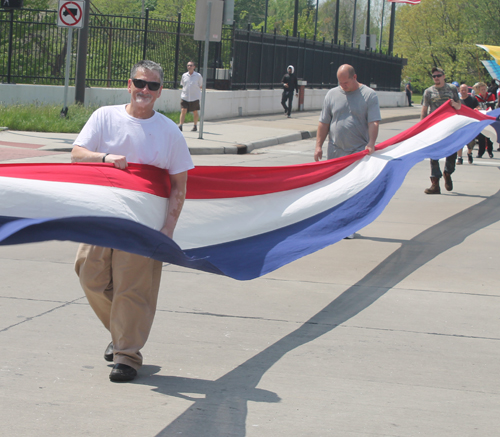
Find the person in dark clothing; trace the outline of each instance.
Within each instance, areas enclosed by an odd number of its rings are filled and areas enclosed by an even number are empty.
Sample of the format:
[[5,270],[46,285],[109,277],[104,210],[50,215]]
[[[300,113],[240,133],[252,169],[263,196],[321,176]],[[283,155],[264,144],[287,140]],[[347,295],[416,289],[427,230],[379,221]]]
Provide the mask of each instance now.
[[[479,106],[478,101],[468,93],[468,88],[467,84],[463,83],[464,84],[460,85],[459,92],[461,103],[470,108],[474,109]],[[474,138],[472,141],[467,144],[468,151],[467,155],[469,164],[472,164],[473,162],[472,152],[476,141]],[[458,155],[457,164],[463,164],[462,154],[462,150],[458,150]]]
[[[477,99],[479,108],[482,110],[486,110],[494,108],[496,101],[496,95],[492,94],[487,91],[487,86],[484,82],[479,82],[474,85],[474,89],[476,94],[475,97]],[[476,158],[482,158],[483,154],[484,154],[486,150],[490,158],[493,158],[493,144],[490,139],[481,133],[477,136],[478,144],[478,153]]]
[[412,103],[412,86],[410,81],[406,84],[405,88],[408,101],[408,105],[411,107],[413,106]]
[[[289,65],[287,70],[288,72],[283,76],[282,81],[283,87],[283,91],[281,103],[283,107],[289,119],[291,115],[293,97],[294,89],[298,96],[298,88],[297,79],[294,73],[294,67],[291,65]],[[287,100],[288,102],[288,107],[287,104]]]

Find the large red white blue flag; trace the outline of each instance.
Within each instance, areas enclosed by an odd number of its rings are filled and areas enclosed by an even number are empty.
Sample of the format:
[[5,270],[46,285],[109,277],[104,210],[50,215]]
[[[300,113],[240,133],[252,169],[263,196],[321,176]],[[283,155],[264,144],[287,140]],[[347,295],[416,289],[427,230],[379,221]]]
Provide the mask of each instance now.
[[111,164],[0,164],[0,244],[4,245],[53,240],[68,240],[115,248],[154,258],[162,261],[244,280],[256,278],[334,243],[366,226],[380,214],[401,185],[408,171],[417,163],[427,158],[439,159],[452,154],[474,138],[487,126],[493,124],[498,133],[497,111],[489,116],[462,106],[460,112],[446,104],[408,130],[378,145],[373,155],[362,152],[338,159],[300,165],[261,168],[200,166],[189,172],[187,199],[174,235],[175,242],[157,231],[162,227],[169,193],[168,177],[164,171],[155,167],[131,164],[126,170],[115,169]]

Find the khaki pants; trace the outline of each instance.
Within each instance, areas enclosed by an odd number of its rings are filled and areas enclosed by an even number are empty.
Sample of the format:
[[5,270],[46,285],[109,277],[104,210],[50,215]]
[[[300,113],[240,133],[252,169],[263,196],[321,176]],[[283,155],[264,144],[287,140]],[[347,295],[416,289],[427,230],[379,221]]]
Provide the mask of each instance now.
[[125,364],[137,369],[142,365],[142,355],[139,351],[145,344],[149,335],[155,314],[161,275],[162,262],[123,251],[85,244],[81,244],[78,250],[75,263],[75,270],[80,280],[81,285],[93,310],[104,325],[110,331],[114,349],[114,362]]

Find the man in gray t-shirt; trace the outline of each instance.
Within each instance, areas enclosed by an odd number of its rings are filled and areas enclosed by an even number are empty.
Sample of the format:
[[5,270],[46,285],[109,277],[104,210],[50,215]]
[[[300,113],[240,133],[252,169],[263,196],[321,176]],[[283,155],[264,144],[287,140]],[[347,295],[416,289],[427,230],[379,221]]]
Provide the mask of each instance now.
[[322,147],[328,133],[329,137],[327,155],[327,160],[355,153],[367,149],[369,153],[373,153],[378,132],[379,122],[381,118],[378,98],[375,92],[368,87],[359,83],[353,67],[345,64],[338,68],[337,75],[339,86],[330,90],[325,97],[322,111],[319,121],[316,145],[314,157],[316,162],[323,157]]
[[[421,121],[427,116],[430,108],[430,114],[448,101],[454,109],[459,110],[461,105],[457,90],[455,85],[445,83],[445,73],[441,68],[433,67],[431,71],[432,77],[434,81],[434,85],[428,88],[424,91],[422,108],[421,113]],[[440,178],[444,177],[446,190],[450,191],[454,188],[451,176],[455,169],[455,165],[457,152],[447,157],[443,173],[441,172],[438,160],[430,159],[431,173],[431,186],[423,191],[427,194],[441,194],[439,183]]]

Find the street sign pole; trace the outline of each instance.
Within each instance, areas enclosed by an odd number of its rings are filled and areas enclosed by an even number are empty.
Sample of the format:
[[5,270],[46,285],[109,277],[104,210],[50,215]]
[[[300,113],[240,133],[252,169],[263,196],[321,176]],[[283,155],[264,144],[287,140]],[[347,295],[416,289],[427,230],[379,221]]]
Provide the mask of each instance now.
[[61,111],[61,117],[66,117],[68,111],[67,102],[69,82],[70,73],[70,69],[72,46],[72,38],[73,28],[69,27],[68,31],[67,40],[66,62],[65,71],[65,78],[64,99],[63,108]]
[[71,66],[72,42],[73,28],[84,28],[84,17],[85,1],[81,0],[59,0],[57,22],[58,27],[68,27],[66,58],[65,75],[64,96],[63,107],[60,114],[61,117],[66,117],[68,112],[68,105],[67,107],[69,81]]
[[210,34],[211,14],[212,6],[212,2],[207,3],[208,8],[207,13],[207,21],[205,42],[204,51],[204,60],[203,71],[202,78],[203,76],[202,95],[200,116],[200,122],[199,139],[203,139],[203,131],[204,115],[206,92],[207,74],[208,54]]

